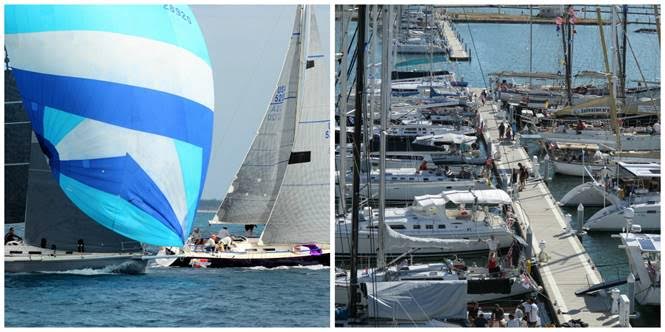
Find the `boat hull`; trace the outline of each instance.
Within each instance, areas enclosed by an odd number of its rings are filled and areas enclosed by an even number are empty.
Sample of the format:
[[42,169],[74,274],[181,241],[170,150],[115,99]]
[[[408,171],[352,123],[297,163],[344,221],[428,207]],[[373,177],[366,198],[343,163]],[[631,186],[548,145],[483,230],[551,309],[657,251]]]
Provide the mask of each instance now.
[[[519,295],[528,294],[537,290],[532,287],[523,285],[520,281],[514,281],[512,285],[510,294],[496,293],[470,294],[466,296],[467,303],[478,302],[485,302],[497,300]],[[348,284],[342,281],[336,281],[335,286],[335,305],[346,305],[348,300]]]
[[583,176],[588,176],[585,170],[585,166],[592,174],[601,171],[605,165],[589,164],[582,165],[582,164],[567,163],[558,161],[550,161],[553,163],[555,172],[559,174],[574,176],[582,177]]
[[222,268],[245,267],[261,267],[272,268],[282,266],[300,266],[319,265],[330,266],[330,252],[319,255],[300,255],[296,254],[288,255],[279,255],[263,254],[259,255],[227,254],[215,254],[195,253],[184,255],[180,255],[169,265],[172,267],[193,267]]
[[[499,248],[505,248],[510,247],[514,240],[512,234],[506,231],[499,232],[460,232],[456,234],[450,233],[435,234],[402,233],[409,236],[424,237],[447,239],[468,239],[475,240],[479,238],[486,239],[493,235],[499,243]],[[460,248],[449,250],[438,248],[423,248],[413,253],[412,256],[427,257],[439,257],[443,255],[454,253],[463,253],[467,254],[474,253],[484,253],[488,251],[488,245],[484,242],[479,241],[476,243],[472,243],[465,246],[465,251],[460,251]],[[378,248],[378,236],[375,231],[371,233],[365,230],[359,231],[358,248],[358,255],[363,256],[371,256],[376,255]],[[341,229],[338,229],[335,237],[335,248],[337,257],[348,257],[350,254],[349,249],[350,235]],[[386,252],[386,256],[399,256],[404,252],[398,251],[396,252]]]
[[5,272],[14,273],[53,272],[58,272],[87,269],[107,271],[113,273],[138,274],[145,273],[147,262],[136,255],[128,255],[88,254],[73,254],[71,255],[58,255],[54,256],[44,255],[33,255],[21,257],[17,257],[5,256]]
[[[626,227],[626,220],[623,213],[624,209],[614,206],[610,206],[599,211],[595,214],[585,223],[583,228],[590,231],[620,231]],[[640,224],[642,231],[660,231],[660,203],[655,204],[638,204],[629,206],[634,209],[635,215],[633,219],[633,224]]]

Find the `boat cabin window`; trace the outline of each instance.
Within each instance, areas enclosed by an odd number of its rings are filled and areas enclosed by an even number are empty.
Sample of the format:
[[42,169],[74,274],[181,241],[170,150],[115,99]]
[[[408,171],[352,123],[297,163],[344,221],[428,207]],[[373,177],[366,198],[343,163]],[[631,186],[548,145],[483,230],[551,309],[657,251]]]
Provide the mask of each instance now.
[[445,229],[446,227],[446,225],[438,225],[438,229]]
[[390,228],[393,229],[405,229],[407,228],[403,225],[390,225]]
[[421,228],[420,225],[413,225],[413,229],[420,229]]
[[426,225],[426,229],[433,229],[433,225]]

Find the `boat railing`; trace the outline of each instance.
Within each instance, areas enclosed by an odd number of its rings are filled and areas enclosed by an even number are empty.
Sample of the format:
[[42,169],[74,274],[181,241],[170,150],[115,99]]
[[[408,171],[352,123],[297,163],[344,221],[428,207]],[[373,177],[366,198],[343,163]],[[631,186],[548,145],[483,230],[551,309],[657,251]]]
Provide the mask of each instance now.
[[588,166],[584,166],[584,170],[585,172],[590,178],[594,184],[598,184],[597,180],[594,177],[591,171]]

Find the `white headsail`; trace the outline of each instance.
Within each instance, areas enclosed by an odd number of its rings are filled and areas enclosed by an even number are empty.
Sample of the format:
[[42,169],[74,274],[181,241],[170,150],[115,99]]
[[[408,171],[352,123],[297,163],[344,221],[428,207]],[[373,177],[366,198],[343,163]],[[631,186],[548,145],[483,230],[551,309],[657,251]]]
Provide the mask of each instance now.
[[301,17],[299,9],[295,19],[293,31],[280,77],[265,116],[250,148],[228,192],[217,213],[216,218],[225,223],[254,224],[265,224],[272,210],[282,182],[292,148],[294,138],[298,92],[298,84],[300,68],[301,38]]
[[310,242],[329,243],[330,199],[330,129],[329,106],[329,65],[326,54],[322,52],[316,18],[309,8],[306,8],[305,13],[302,17],[304,49],[307,57],[300,60],[302,73],[297,111],[295,138],[282,184],[272,212],[261,239],[265,243],[303,243]]

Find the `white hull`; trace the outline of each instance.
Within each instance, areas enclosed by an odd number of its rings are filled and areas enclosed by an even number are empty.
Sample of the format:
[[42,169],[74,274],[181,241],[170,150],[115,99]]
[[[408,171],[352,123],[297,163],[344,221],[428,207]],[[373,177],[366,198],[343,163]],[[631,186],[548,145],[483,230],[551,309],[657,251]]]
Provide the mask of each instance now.
[[[561,133],[545,132],[541,133],[542,137],[547,140],[584,143],[591,143],[609,147],[613,149],[617,149],[615,136],[607,133],[609,132],[600,132],[584,131],[578,135],[573,131],[572,133]],[[660,150],[660,135],[639,135],[625,134],[621,136],[621,148],[625,151],[655,151]]]
[[53,255],[53,251],[36,247],[19,245],[17,246],[5,246],[5,272],[17,273],[46,272],[55,272],[87,269],[100,270],[106,270],[110,272],[133,274],[140,274],[145,272],[147,261],[142,259],[142,254],[138,253],[68,253],[61,251],[57,251]]
[[[599,211],[586,221],[583,228],[592,231],[620,231],[626,227],[626,220],[623,214],[624,208],[613,205]],[[635,215],[633,219],[633,224],[640,224],[642,231],[660,231],[660,201],[655,204],[636,204],[629,206],[635,210]]]
[[[443,191],[456,190],[481,189],[485,189],[489,188],[486,181],[478,180],[466,180],[454,181],[449,181],[415,182],[396,182],[386,181],[386,187],[385,196],[387,201],[411,201],[417,196],[432,194],[438,194]],[[371,199],[378,199],[379,189],[377,184],[371,186],[370,191]],[[360,192],[361,198],[367,198],[367,190],[365,189]]]
[[[493,234],[498,242],[499,240],[499,248],[508,248],[514,241],[512,233],[505,230],[488,231],[462,230],[453,230],[446,232],[434,230],[424,230],[418,231],[408,230],[397,230],[402,234],[416,237],[446,239],[468,239],[473,240],[480,239],[487,239]],[[378,250],[378,235],[376,231],[359,230],[358,255],[367,256],[375,255]],[[488,245],[484,242],[478,241],[477,244],[471,244],[465,247],[466,251],[429,248],[423,248],[415,252],[413,256],[439,256],[456,253],[469,252],[482,252],[488,250]],[[346,225],[336,225],[337,229],[335,233],[335,247],[336,255],[345,256],[350,255],[350,224]],[[386,255],[397,256],[404,252],[386,252]]]
[[[627,233],[619,234],[626,253],[631,272],[635,278],[635,301],[642,305],[660,305],[660,234]],[[642,243],[647,245],[651,244],[654,247],[647,249],[642,248]]]
[[582,177],[583,176],[589,177],[585,170],[585,166],[593,175],[603,169],[603,167],[607,165],[591,164],[585,163],[585,165],[574,163],[569,163],[558,161],[550,161],[553,163],[555,172],[559,174]]
[[620,205],[621,201],[614,194],[610,194],[605,191],[603,187],[592,182],[587,182],[573,188],[560,199],[560,204],[566,206],[577,206],[582,203],[585,206],[595,206]]

